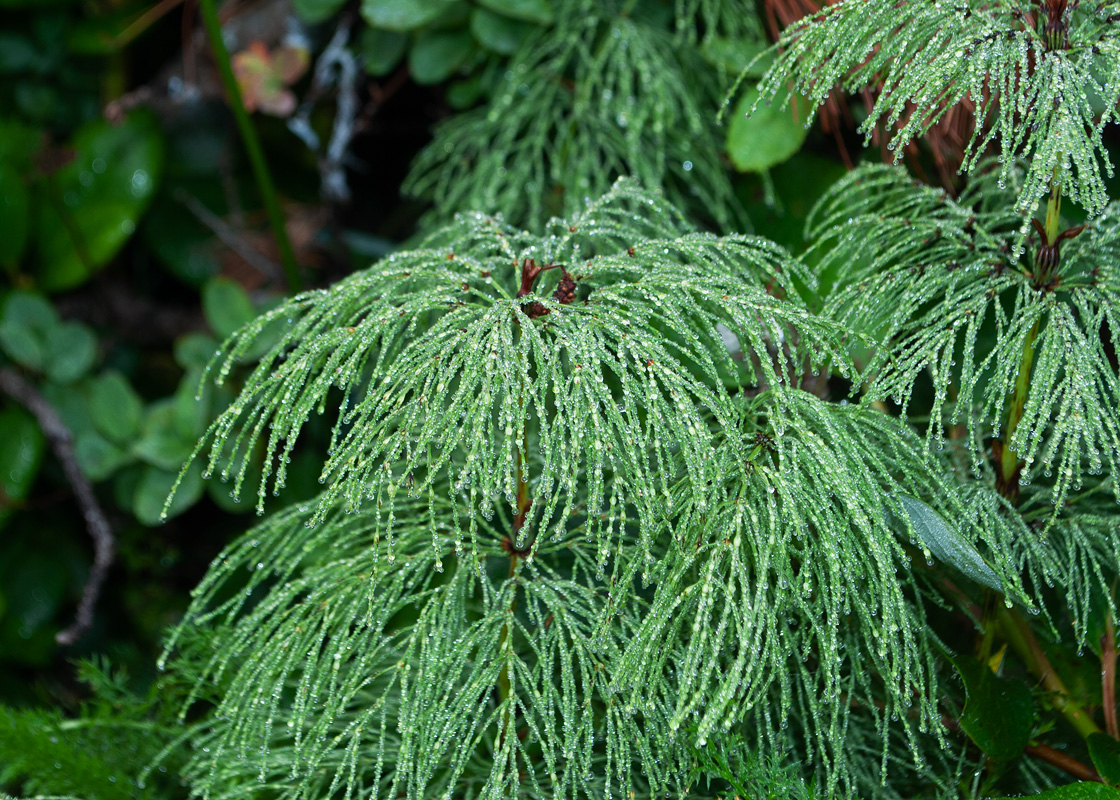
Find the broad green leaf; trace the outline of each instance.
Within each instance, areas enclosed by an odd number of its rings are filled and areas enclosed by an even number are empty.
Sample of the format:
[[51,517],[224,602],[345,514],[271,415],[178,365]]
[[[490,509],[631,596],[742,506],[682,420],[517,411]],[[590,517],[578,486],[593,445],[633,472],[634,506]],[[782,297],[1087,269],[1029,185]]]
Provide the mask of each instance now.
[[773,60],[772,56],[759,59],[759,55],[768,50],[768,43],[741,38],[714,37],[701,45],[700,51],[705,60],[714,66],[720,66],[735,74],[739,74],[749,67],[746,76],[757,78],[762,76]]
[[24,366],[37,371],[42,368],[43,358],[43,342],[34,332],[23,326],[7,323],[0,319],[0,349],[11,359]]
[[[1079,782],[1055,788],[1029,797],[1035,800],[1120,800],[1120,791],[1100,783],[1092,782]],[[1012,798],[1004,797],[994,800],[1013,800]]]
[[418,38],[413,44],[409,52],[409,68],[413,79],[420,84],[437,84],[449,78],[467,59],[475,49],[475,43],[470,34],[465,31],[432,33]]
[[966,703],[959,722],[963,730],[986,754],[999,761],[1008,761],[1020,755],[1029,741],[1034,712],[1030,690],[1025,684],[997,676],[988,666],[973,658],[961,656],[952,660],[964,682],[966,693]]
[[14,292],[8,296],[0,310],[0,349],[17,363],[37,371],[43,369],[46,352],[46,340],[49,333],[58,326],[58,317],[53,307],[46,299],[37,294],[25,292]]
[[0,528],[12,511],[11,504],[27,498],[42,460],[44,449],[44,438],[34,419],[22,409],[12,409],[0,413],[0,501]]
[[934,509],[918,499],[899,494],[898,499],[909,518],[916,534],[926,549],[939,560],[956,568],[972,580],[994,590],[1004,591],[997,574],[985,561],[970,541],[957,531]]
[[133,440],[139,429],[143,413],[143,401],[124,377],[118,372],[110,371],[102,374],[96,378],[91,389],[90,408],[94,423],[99,433],[111,441],[119,443],[127,443]]
[[1095,733],[1088,736],[1087,743],[1093,763],[1101,777],[1111,786],[1120,786],[1120,743],[1105,733]]
[[188,458],[193,448],[194,440],[184,437],[180,429],[175,398],[166,398],[150,405],[142,430],[141,437],[132,447],[132,453],[138,458],[155,467],[168,471],[177,471]]
[[212,329],[222,338],[226,338],[255,317],[256,313],[248,295],[240,285],[226,278],[218,277],[207,282],[202,289],[202,303],[205,316]]
[[805,103],[801,101],[786,103],[781,95],[769,105],[760,104],[753,114],[746,116],[758,97],[757,90],[753,88],[744,93],[736,107],[729,125],[726,144],[728,154],[736,168],[743,172],[760,172],[783,162],[799,151],[808,134],[805,124],[809,117]]
[[92,331],[83,324],[71,322],[64,322],[48,331],[45,343],[43,369],[51,380],[61,384],[69,384],[85,375],[93,365],[97,356],[97,341]]
[[75,456],[82,470],[91,481],[104,481],[121,467],[132,460],[130,454],[95,432],[87,431],[77,436],[74,446]]
[[151,202],[163,166],[163,140],[158,124],[150,114],[136,113],[117,126],[99,118],[81,127],[70,142],[75,157],[51,175],[49,181],[40,186],[42,196],[37,204],[36,243],[40,266],[38,277],[44,290],[55,291],[79,285],[110,260],[131,237],[141,216]]
[[454,4],[454,0],[362,0],[361,15],[368,24],[374,27],[397,32],[408,32],[436,20]]
[[0,268],[10,268],[18,263],[24,252],[28,238],[30,210],[30,196],[18,174],[9,166],[0,161]]
[[551,24],[554,17],[552,6],[549,0],[479,0],[479,4],[501,15],[525,21],[543,25]]
[[364,28],[359,41],[359,50],[364,68],[370,75],[379,76],[388,74],[400,61],[406,50],[409,39],[407,35],[377,28]]
[[511,55],[534,29],[534,25],[492,12],[485,8],[474,8],[471,13],[469,24],[470,30],[476,40],[484,47],[494,52],[504,55]]
[[213,391],[208,391],[201,400],[196,398],[196,391],[199,386],[199,372],[188,372],[181,380],[174,395],[176,429],[185,442],[193,442],[203,435],[210,422],[210,397]]
[[51,303],[41,295],[31,292],[13,292],[6,298],[0,311],[0,320],[17,324],[35,329],[44,333],[59,322],[59,317]]
[[173,352],[176,363],[185,370],[189,371],[193,370],[200,371],[205,368],[211,357],[217,349],[218,343],[211,335],[199,333],[188,333],[175,340]]
[[312,23],[322,22],[337,13],[345,4],[345,0],[293,0],[293,6],[295,11],[304,21]]
[[[153,526],[160,523],[164,505],[178,476],[178,472],[151,467],[147,467],[136,485],[132,508],[135,515],[143,524]],[[196,463],[188,469],[167,512],[167,519],[179,515],[195,504],[202,495],[204,487],[200,466]]]

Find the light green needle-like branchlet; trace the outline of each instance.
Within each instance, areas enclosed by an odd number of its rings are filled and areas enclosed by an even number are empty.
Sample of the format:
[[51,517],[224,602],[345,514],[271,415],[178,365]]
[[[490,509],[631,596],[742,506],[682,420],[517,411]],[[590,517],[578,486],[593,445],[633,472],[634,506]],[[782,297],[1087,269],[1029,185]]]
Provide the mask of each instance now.
[[[804,740],[792,745],[815,764],[823,784],[850,797],[858,773],[845,739],[851,708],[863,705],[876,718],[885,751],[892,736],[899,735],[918,753],[917,734],[940,732],[935,639],[926,625],[912,575],[912,555],[929,560],[929,552],[904,547],[909,525],[897,499],[900,495],[932,498],[943,515],[965,523],[960,528],[981,539],[1006,593],[1029,605],[1015,566],[997,546],[1010,538],[1006,521],[997,515],[980,518],[915,434],[897,420],[867,408],[823,403],[805,392],[788,397],[781,419],[773,418],[745,476],[725,466],[722,500],[706,511],[685,507],[673,530],[680,532],[664,557],[668,567],[640,627],[615,671],[619,689],[633,703],[662,703],[672,709],[671,726],[693,725],[700,743],[750,719],[762,753],[782,746],[786,719],[795,714]],[[649,687],[668,687],[666,695],[655,694]],[[773,401],[760,397],[760,413]]]
[[[337,403],[339,418],[321,480],[329,485],[312,524],[339,500],[352,510],[371,501],[379,513],[376,530],[391,538],[398,493],[430,497],[445,474],[471,516],[457,530],[474,527],[474,512],[489,518],[496,503],[515,504],[521,481],[529,481],[530,519],[513,545],[524,548],[537,532],[559,532],[575,510],[589,517],[604,560],[617,524],[610,521],[623,504],[634,504],[643,532],[673,510],[669,486],[682,468],[700,503],[717,475],[711,454],[717,440],[740,450],[740,405],[726,386],[787,385],[803,368],[821,364],[838,348],[834,324],[816,321],[793,294],[781,301],[766,292],[766,284],[807,277],[799,264],[778,247],[751,237],[720,238],[693,232],[655,197],[623,182],[579,217],[555,223],[544,238],[522,233],[493,218],[469,215],[431,238],[419,249],[388,258],[326,291],[299,295],[235,334],[211,364],[219,383],[263,334],[279,326],[281,334],[247,379],[239,397],[210,429],[209,470],[234,475],[238,492],[256,441],[263,441],[269,458],[258,494],[262,505],[269,481],[277,492],[284,485],[287,458],[309,416]],[[560,265],[576,281],[577,299],[561,305],[551,291],[562,272],[560,266],[542,273],[529,295],[516,297],[520,275],[528,258],[538,265]],[[735,361],[720,337],[720,324],[736,336],[747,358]],[[550,313],[531,318],[532,302]]]
[[[847,91],[880,88],[875,104],[862,129],[869,138],[880,119],[895,130],[888,146],[899,154],[905,144],[928,131],[947,110],[966,97],[976,104],[978,123],[961,169],[972,172],[991,143],[1003,154],[1002,178],[1009,179],[1016,157],[1022,156],[1029,165],[1013,208],[1028,215],[1055,180],[1067,195],[1095,215],[1109,202],[1101,173],[1112,173],[1100,129],[1113,119],[1120,90],[1120,37],[1111,19],[1120,9],[1119,2],[1070,3],[1060,20],[1050,21],[1035,0],[1016,0],[994,3],[983,0],[908,0],[890,4],[875,0],[845,0],[805,19],[782,33],[776,62],[759,87],[762,96],[773,96],[790,82],[817,107],[838,84]],[[1047,32],[1053,21],[1059,34]]]
[[857,170],[830,190],[807,223],[823,268],[836,269],[837,287],[826,302],[826,314],[846,325],[869,333],[880,341],[863,373],[870,382],[867,400],[892,398],[905,407],[916,379],[928,370],[935,392],[929,434],[938,442],[943,435],[942,409],[952,385],[958,393],[949,424],[967,423],[978,470],[985,437],[998,435],[1019,371],[1020,356],[1036,324],[1031,390],[1010,443],[1024,463],[1022,481],[1053,478],[1052,502],[1060,508],[1070,490],[1079,490],[1086,475],[1102,474],[1107,463],[1114,482],[1120,473],[1120,421],[1114,412],[1120,402],[1120,380],[1105,348],[1110,336],[1115,347],[1120,315],[1120,211],[1111,205],[1078,236],[1061,243],[1061,262],[1052,280],[1043,287],[1034,274],[1033,251],[1020,260],[1013,253],[1017,235],[1014,218],[1000,209],[999,192],[991,176],[979,178],[964,197],[954,200],[938,189],[915,187],[899,168],[875,167]]

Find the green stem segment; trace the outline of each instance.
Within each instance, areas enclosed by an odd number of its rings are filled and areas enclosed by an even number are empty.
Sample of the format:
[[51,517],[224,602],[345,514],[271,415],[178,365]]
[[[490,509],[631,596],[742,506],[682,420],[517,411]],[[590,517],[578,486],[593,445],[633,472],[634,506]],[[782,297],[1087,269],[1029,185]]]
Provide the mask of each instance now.
[[[1037,319],[1027,336],[1022,353],[1013,397],[1010,404],[1000,456],[1000,474],[999,489],[1004,496],[1014,500],[1018,498],[1018,478],[1022,466],[1017,453],[1011,448],[1011,441],[1022,417],[1028,395],[1035,343],[1040,328]],[[1057,243],[1060,233],[1061,188],[1055,177],[1047,205],[1044,227],[1046,238],[1044,245]],[[1047,282],[1049,277],[1036,276],[1036,280]]]
[[1069,691],[1055,671],[1026,621],[1014,611],[1002,607],[998,614],[1003,635],[1030,672],[1040,679],[1041,683],[1051,694],[1051,703],[1057,709],[1083,738],[1100,731],[1088,712],[1072,699]]
[[218,70],[257,183],[276,242],[289,293],[294,294],[301,289],[298,262],[286,231],[282,209],[260,143],[244,105],[238,84],[231,65],[230,56],[222,38],[221,27],[215,0],[199,0],[199,7]]
[[[516,455],[517,508],[508,540],[510,556],[509,578],[514,579],[518,561],[523,551],[518,549],[517,541],[528,517],[532,504],[529,484],[526,478],[527,441],[523,439]],[[503,666],[498,678],[499,699],[504,705],[512,690],[509,674],[509,661]],[[501,631],[500,650],[505,655],[510,635],[510,626],[506,623]],[[501,741],[513,734],[513,713],[507,713]],[[516,606],[516,589],[509,613],[514,614]]]

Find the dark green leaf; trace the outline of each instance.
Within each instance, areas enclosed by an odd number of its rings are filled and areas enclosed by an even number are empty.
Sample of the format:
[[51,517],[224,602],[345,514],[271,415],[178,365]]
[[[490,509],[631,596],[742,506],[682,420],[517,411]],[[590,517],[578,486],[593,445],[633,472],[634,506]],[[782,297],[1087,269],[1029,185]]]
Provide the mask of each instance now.
[[32,328],[44,334],[59,322],[59,317],[51,303],[41,295],[29,292],[12,292],[4,302],[0,319],[26,327]]
[[359,48],[365,70],[371,75],[380,76],[388,74],[400,61],[407,47],[409,39],[407,35],[377,28],[364,28],[359,41]]
[[915,533],[930,553],[941,561],[954,567],[976,582],[1001,592],[1003,588],[997,575],[985,561],[970,541],[957,531],[934,509],[920,500],[904,495],[899,495],[898,499],[909,518]]
[[168,398],[152,404],[149,408],[143,427],[141,437],[131,448],[134,455],[149,464],[167,471],[178,471],[189,456],[193,448],[194,440],[184,436],[180,430],[176,402],[174,398]]
[[24,252],[28,238],[30,207],[30,196],[20,177],[10,166],[0,162],[0,268],[10,268],[18,263]]
[[[133,513],[145,525],[155,525],[160,523],[164,505],[178,477],[178,473],[149,466],[142,475],[136,487],[133,502]],[[202,495],[204,488],[204,482],[201,475],[201,468],[196,462],[187,471],[177,490],[167,514],[168,519],[184,512],[197,502]]]
[[768,49],[767,43],[748,39],[716,37],[704,42],[701,48],[701,53],[707,62],[715,66],[720,66],[735,74],[741,73],[749,66],[746,76],[760,78],[772,62],[772,57],[757,59],[759,55]]
[[412,77],[418,84],[435,84],[447,79],[461,66],[475,49],[474,39],[466,31],[433,33],[417,38],[409,52],[409,66]]
[[58,315],[47,299],[37,294],[25,292],[14,292],[7,297],[0,312],[0,348],[11,358],[24,366],[38,371],[43,368],[46,351],[46,340],[49,333],[58,326]]
[[5,502],[0,503],[0,528],[11,513],[13,502],[17,503],[27,497],[38,471],[44,451],[44,438],[38,426],[32,417],[21,409],[0,412],[0,492]]
[[6,355],[16,362],[24,366],[37,371],[42,368],[43,360],[43,342],[34,332],[25,327],[0,320],[0,347]]
[[121,125],[98,119],[80,128],[71,141],[74,159],[52,174],[51,179],[42,189],[49,196],[37,204],[36,239],[41,285],[48,290],[60,290],[78,285],[114,257],[135,231],[137,223],[153,197],[163,166],[163,140],[157,123],[151,115],[136,113]]
[[474,8],[471,13],[469,25],[474,38],[485,48],[503,55],[511,55],[534,29],[534,25],[491,12],[485,8]]
[[210,326],[221,338],[227,337],[254,318],[256,314],[251,301],[243,288],[238,284],[226,278],[219,277],[211,280],[203,287],[202,296],[203,311]]
[[454,4],[454,0],[363,0],[361,7],[361,15],[369,25],[391,31],[408,32],[428,23],[436,20]]
[[218,342],[212,337],[206,334],[198,333],[188,333],[176,340],[174,346],[174,355],[176,362],[185,370],[201,371],[205,367],[218,346]]
[[76,438],[74,447],[76,459],[83,472],[93,481],[101,481],[106,479],[122,466],[131,461],[131,455],[95,432],[84,432]]
[[753,88],[743,94],[730,121],[726,143],[727,151],[735,167],[741,172],[759,172],[770,168],[788,159],[800,149],[808,134],[804,124],[808,118],[806,105],[802,102],[786,104],[780,95],[769,105],[760,104],[753,114],[746,116],[758,97],[757,90]]
[[83,324],[71,322],[64,322],[48,331],[45,343],[43,367],[49,378],[60,384],[69,384],[85,375],[94,364],[97,354],[97,340],[93,333]]
[[337,13],[345,3],[345,0],[293,0],[293,6],[297,14],[304,20],[311,23],[322,22]]
[[478,0],[481,5],[504,16],[529,22],[545,25],[551,24],[554,17],[552,6],[549,0]]
[[967,698],[959,723],[961,727],[983,752],[1000,761],[1010,760],[1020,755],[1029,741],[1034,713],[1030,689],[1022,683],[997,676],[989,667],[976,659],[962,656],[952,659],[964,682]]
[[200,377],[197,372],[188,372],[181,380],[174,396],[176,429],[185,442],[193,442],[203,435],[210,421],[210,404],[208,400],[212,392],[208,392],[204,399],[197,399],[196,395]]
[[94,423],[99,433],[115,443],[126,443],[132,440],[138,431],[143,413],[143,401],[128,382],[119,372],[111,371],[102,374],[95,380],[91,389],[90,408]]
[[1088,736],[1087,743],[1093,763],[1101,777],[1111,786],[1120,786],[1120,743],[1105,733],[1095,733]]

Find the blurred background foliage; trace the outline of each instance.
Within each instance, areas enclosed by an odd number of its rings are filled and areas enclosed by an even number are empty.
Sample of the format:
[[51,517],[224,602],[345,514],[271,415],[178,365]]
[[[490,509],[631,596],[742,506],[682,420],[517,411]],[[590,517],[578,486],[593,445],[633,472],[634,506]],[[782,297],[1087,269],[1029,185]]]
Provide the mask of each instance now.
[[[809,131],[799,99],[745,119],[763,64],[754,62],[783,27],[815,7],[806,0],[588,2],[568,0],[231,0],[216,7],[240,99],[225,87],[201,15],[211,0],[0,0],[0,369],[31,386],[68,428],[72,455],[114,532],[116,552],[89,628],[71,647],[55,641],[72,620],[95,561],[87,526],[62,462],[28,404],[0,391],[0,790],[133,798],[178,786],[171,760],[141,789],[134,777],[180,729],[156,708],[179,693],[153,667],[163,631],[183,613],[191,590],[222,546],[247,526],[253,498],[233,499],[228,486],[191,467],[162,523],[167,494],[203,431],[239,390],[237,379],[196,399],[200,376],[219,340],[293,291],[283,255],[290,244],[304,287],[325,286],[404,244],[423,221],[476,205],[530,227],[569,210],[626,172],[660,184],[711,229],[755,230],[799,252],[805,215],[818,197],[859,158],[885,158],[885,150],[863,150],[854,129],[867,107],[864,98],[832,101]],[[916,173],[953,190],[965,118],[905,153]],[[294,452],[284,502],[313,496],[330,428],[326,420]],[[233,111],[247,109],[282,210],[282,226],[269,225],[269,191],[255,175]],[[529,143],[515,156],[476,143],[508,140]],[[561,32],[576,45],[559,55],[548,49]],[[728,101],[733,80],[750,64],[744,89]],[[42,733],[52,726],[74,732],[65,742]],[[552,114],[543,125],[525,95]],[[98,725],[115,718],[111,737]]]

